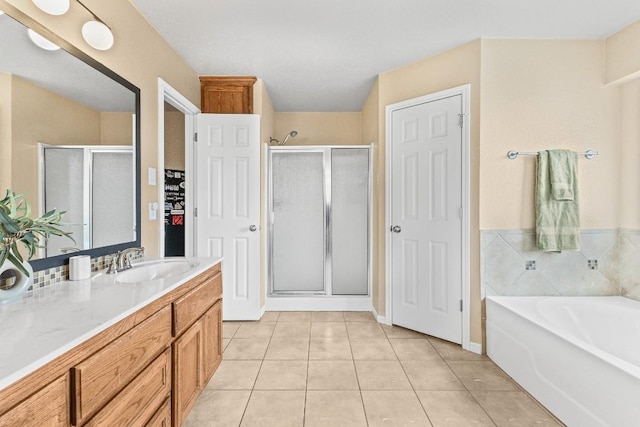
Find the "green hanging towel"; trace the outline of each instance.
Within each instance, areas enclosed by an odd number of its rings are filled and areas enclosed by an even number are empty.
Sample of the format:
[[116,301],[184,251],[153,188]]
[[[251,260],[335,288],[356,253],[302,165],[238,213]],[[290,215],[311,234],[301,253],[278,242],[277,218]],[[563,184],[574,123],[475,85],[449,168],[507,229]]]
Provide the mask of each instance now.
[[580,250],[580,240],[579,203],[577,184],[577,153],[566,150],[547,150],[538,152],[536,176],[535,202],[536,208],[536,241],[538,249],[546,251]]

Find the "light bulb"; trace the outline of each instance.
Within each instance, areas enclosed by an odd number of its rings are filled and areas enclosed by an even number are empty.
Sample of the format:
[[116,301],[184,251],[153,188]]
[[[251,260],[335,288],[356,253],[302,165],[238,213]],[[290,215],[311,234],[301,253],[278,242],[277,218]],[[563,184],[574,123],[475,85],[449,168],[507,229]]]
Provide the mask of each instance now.
[[69,10],[70,4],[70,0],[32,0],[33,2],[39,9],[48,14],[57,16],[65,14]]
[[60,47],[39,34],[31,29],[27,29],[28,35],[34,44],[41,48],[45,50],[53,51],[61,49]]
[[85,41],[93,48],[99,50],[108,50],[113,46],[114,40],[113,34],[109,28],[103,23],[98,21],[93,20],[85,23],[82,28],[82,34]]

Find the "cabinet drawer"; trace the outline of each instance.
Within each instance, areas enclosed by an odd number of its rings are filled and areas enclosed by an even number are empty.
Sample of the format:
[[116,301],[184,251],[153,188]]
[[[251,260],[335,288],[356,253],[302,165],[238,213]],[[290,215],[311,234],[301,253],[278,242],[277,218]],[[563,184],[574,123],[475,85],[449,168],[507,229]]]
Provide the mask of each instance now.
[[69,425],[68,384],[68,375],[64,375],[43,388],[9,411],[0,417],[0,426],[5,427],[14,426],[53,427]]
[[174,319],[173,326],[173,335],[178,336],[183,332],[201,316],[222,295],[222,274],[217,274],[179,298],[173,304],[173,315]]
[[153,417],[158,407],[169,397],[171,389],[171,365],[170,350],[166,350],[99,412],[84,425],[86,426],[133,427],[142,426]]
[[145,425],[145,427],[171,427],[171,399],[167,398],[160,408],[156,412],[151,419]]
[[75,400],[75,423],[79,424],[90,416],[129,382],[170,344],[171,308],[167,306],[155,314],[130,330],[72,369],[74,390],[72,394]]

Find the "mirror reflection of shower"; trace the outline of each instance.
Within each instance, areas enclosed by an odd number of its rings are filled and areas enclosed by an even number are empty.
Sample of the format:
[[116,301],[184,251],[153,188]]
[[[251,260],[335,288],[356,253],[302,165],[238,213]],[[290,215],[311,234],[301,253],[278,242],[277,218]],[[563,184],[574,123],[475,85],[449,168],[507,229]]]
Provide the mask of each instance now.
[[292,130],[292,131],[288,133],[282,142],[281,142],[277,139],[270,137],[270,144],[285,145],[289,139],[289,138],[293,138],[297,136],[298,132],[294,130]]

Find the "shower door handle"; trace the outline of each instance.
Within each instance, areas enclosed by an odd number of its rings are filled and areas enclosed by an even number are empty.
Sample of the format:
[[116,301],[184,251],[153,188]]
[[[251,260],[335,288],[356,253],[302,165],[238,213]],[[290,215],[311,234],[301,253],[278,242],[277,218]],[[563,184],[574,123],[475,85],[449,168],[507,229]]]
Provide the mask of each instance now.
[[402,229],[401,228],[400,226],[396,225],[391,227],[391,231],[395,233],[400,233]]
[[249,226],[249,229],[251,232],[255,232],[257,230],[257,226],[252,224],[252,225]]

